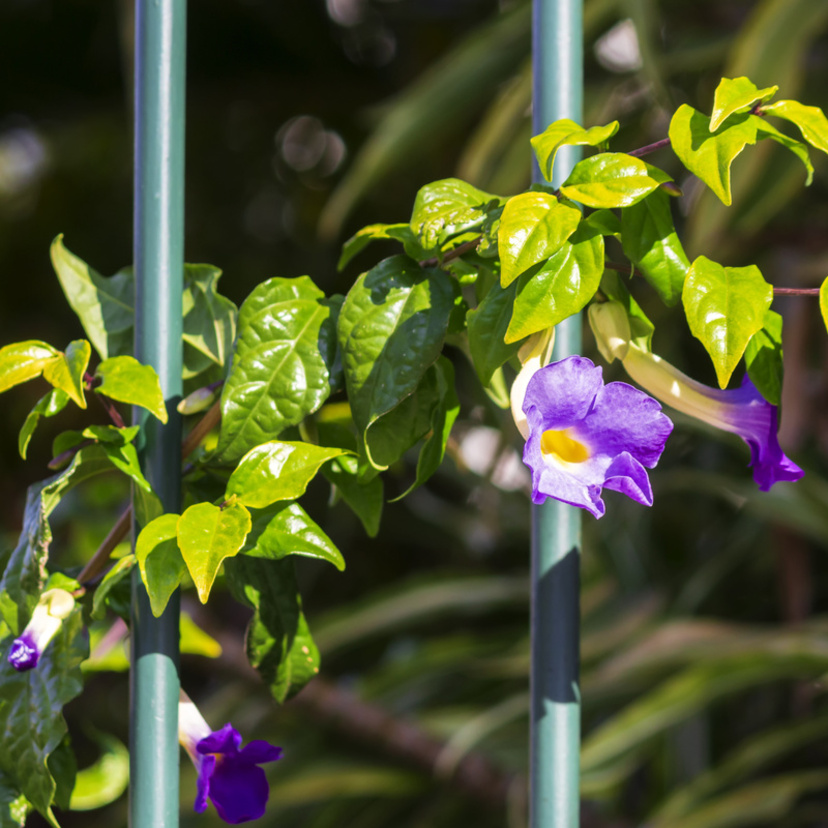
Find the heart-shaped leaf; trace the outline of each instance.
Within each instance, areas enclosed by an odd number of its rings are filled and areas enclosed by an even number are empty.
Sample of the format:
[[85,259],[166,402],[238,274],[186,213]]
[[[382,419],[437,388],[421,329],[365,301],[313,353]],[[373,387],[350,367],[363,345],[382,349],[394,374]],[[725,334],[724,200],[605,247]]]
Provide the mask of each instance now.
[[135,557],[140,569],[141,577],[149,597],[153,615],[160,617],[173,593],[178,587],[182,578],[187,571],[187,566],[178,545],[178,527],[179,515],[167,513],[153,520],[141,530],[135,545]]
[[781,100],[763,107],[763,113],[783,118],[795,124],[799,129],[805,141],[823,152],[828,153],[828,120],[820,107],[806,106],[794,100]]
[[167,423],[168,417],[158,376],[151,366],[143,365],[132,356],[118,356],[107,359],[100,363],[94,376],[102,381],[94,390],[98,393],[117,401],[145,408],[163,423]]
[[596,126],[585,129],[570,119],[561,119],[554,122],[540,134],[531,138],[531,145],[537,160],[540,169],[547,181],[553,181],[553,171],[555,158],[558,151],[562,146],[575,145],[598,146],[608,141],[619,130],[619,123],[614,121],[604,126]]
[[771,98],[778,90],[778,86],[774,86],[760,89],[746,77],[739,77],[734,79],[722,78],[714,94],[714,103],[710,121],[710,131],[714,133],[729,116],[741,110],[747,109],[757,103],[763,103]]

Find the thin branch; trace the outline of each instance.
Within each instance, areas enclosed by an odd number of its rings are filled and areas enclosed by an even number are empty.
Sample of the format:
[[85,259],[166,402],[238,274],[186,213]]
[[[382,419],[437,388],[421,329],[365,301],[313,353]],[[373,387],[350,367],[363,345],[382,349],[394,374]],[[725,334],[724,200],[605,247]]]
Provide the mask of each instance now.
[[193,428],[187,435],[182,444],[182,458],[188,457],[203,440],[211,430],[219,424],[221,419],[221,411],[220,400],[217,400],[211,407],[204,416]]
[[775,296],[798,295],[805,295],[818,297],[820,293],[820,288],[783,288],[773,287],[773,293]]
[[657,141],[639,148],[628,151],[626,154],[635,157],[641,157],[652,153],[671,144],[671,139],[668,137]]
[[433,257],[419,262],[420,268],[433,267],[437,267],[446,262],[458,258],[467,252],[474,250],[482,240],[482,235],[459,245],[446,253],[442,258],[438,257]]

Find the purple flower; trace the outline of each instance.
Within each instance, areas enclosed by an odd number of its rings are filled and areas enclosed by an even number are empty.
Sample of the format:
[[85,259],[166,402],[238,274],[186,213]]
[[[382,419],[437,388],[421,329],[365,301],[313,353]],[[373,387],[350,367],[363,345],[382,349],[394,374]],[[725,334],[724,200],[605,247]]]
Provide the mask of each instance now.
[[283,751],[263,740],[254,740],[241,750],[241,735],[229,723],[217,731],[211,731],[193,703],[187,699],[179,703],[179,739],[198,770],[197,789],[194,810],[199,813],[206,811],[208,798],[213,804],[222,820],[230,824],[237,824],[256,819],[264,815],[269,794],[269,787],[265,773],[258,765],[280,759]]
[[44,591],[34,610],[31,619],[19,637],[14,640],[7,658],[12,667],[19,672],[27,671],[36,667],[45,648],[60,629],[64,619],[71,613],[75,604],[74,597],[66,590],[55,588]]
[[623,363],[630,377],[668,405],[721,429],[738,435],[749,445],[754,480],[761,491],[768,491],[777,481],[798,481],[804,474],[803,470],[784,454],[778,442],[778,408],[766,401],[746,374],[740,388],[721,390],[704,385],[691,379],[655,355],[631,345]]
[[658,402],[626,383],[614,382],[603,385],[602,370],[585,357],[572,356],[546,366],[535,372],[529,381],[522,407],[527,417],[529,433],[524,451],[524,463],[532,470],[532,501],[540,504],[548,497],[585,509],[597,518],[604,514],[605,506],[601,496],[602,487],[618,491],[647,506],[652,505],[652,493],[646,469],[656,465],[673,426]]

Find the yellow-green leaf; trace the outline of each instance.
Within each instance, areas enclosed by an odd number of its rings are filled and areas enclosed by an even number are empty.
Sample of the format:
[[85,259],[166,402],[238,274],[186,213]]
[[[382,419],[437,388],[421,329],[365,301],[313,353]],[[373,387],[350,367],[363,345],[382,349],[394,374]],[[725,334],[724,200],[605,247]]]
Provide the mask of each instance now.
[[820,309],[824,324],[826,325],[826,329],[828,329],[828,277],[823,282],[820,288],[819,299]]
[[140,568],[141,577],[149,596],[153,614],[158,617],[162,614],[171,596],[180,583],[182,577],[186,571],[186,566],[177,542],[179,514],[164,514],[148,523],[139,534],[135,547],[135,556]]
[[669,176],[638,158],[622,153],[600,153],[577,163],[560,189],[563,195],[585,205],[596,208],[612,208],[629,206],[639,201],[663,183],[670,181]]
[[778,85],[760,89],[746,77],[739,77],[734,79],[722,78],[714,94],[714,103],[710,121],[710,131],[715,132],[722,123],[731,115],[752,106],[757,103],[763,103],[771,98],[778,90]]
[[8,345],[0,349],[0,392],[39,376],[45,367],[61,355],[56,349],[44,342],[35,340],[30,340]]
[[241,503],[233,502],[222,508],[209,503],[198,503],[188,508],[177,521],[178,546],[195,585],[201,602],[206,603],[217,573],[224,559],[237,555],[242,548],[252,524],[250,512]]
[[107,359],[100,363],[95,373],[95,377],[101,380],[101,384],[96,387],[95,391],[114,400],[146,408],[163,423],[167,422],[168,417],[158,376],[151,366],[143,365],[132,356],[119,356]]
[[541,170],[547,180],[552,182],[554,163],[557,152],[562,146],[575,145],[598,146],[608,141],[619,130],[619,123],[614,121],[604,126],[597,126],[586,129],[569,119],[561,119],[554,122],[542,133],[531,138],[531,144]]
[[780,117],[792,122],[798,127],[804,139],[810,144],[823,152],[828,153],[828,119],[819,107],[805,105],[793,100],[781,100],[762,108],[765,114]]

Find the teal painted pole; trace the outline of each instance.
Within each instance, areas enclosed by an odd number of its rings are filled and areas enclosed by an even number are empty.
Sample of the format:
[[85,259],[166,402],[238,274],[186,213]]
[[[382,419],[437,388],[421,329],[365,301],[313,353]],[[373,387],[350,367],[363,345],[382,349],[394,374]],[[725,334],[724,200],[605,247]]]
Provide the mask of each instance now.
[[[532,509],[531,677],[530,790],[530,828],[579,828],[580,695],[579,672],[580,510],[551,499]],[[581,123],[583,79],[583,0],[533,0],[533,135],[542,132],[552,121],[566,117]],[[553,361],[581,351],[581,318],[573,317],[557,326]],[[557,155],[552,184],[559,187],[580,156],[576,147],[563,147]],[[542,180],[538,168],[534,167],[534,180]]]
[[[142,465],[166,512],[180,511],[181,422],[175,408],[182,395],[182,327],[184,188],[184,137],[186,9],[185,0],[135,0],[135,118],[134,255],[136,280],[135,355],[142,362],[152,365],[159,375],[170,419],[165,426],[136,408],[132,420],[146,424],[146,437],[141,454]],[[178,700],[179,601],[177,592],[160,619],[153,617],[146,592],[136,572],[132,585],[132,649],[130,731],[130,784],[129,823],[132,828],[171,828],[178,825],[179,795]]]

